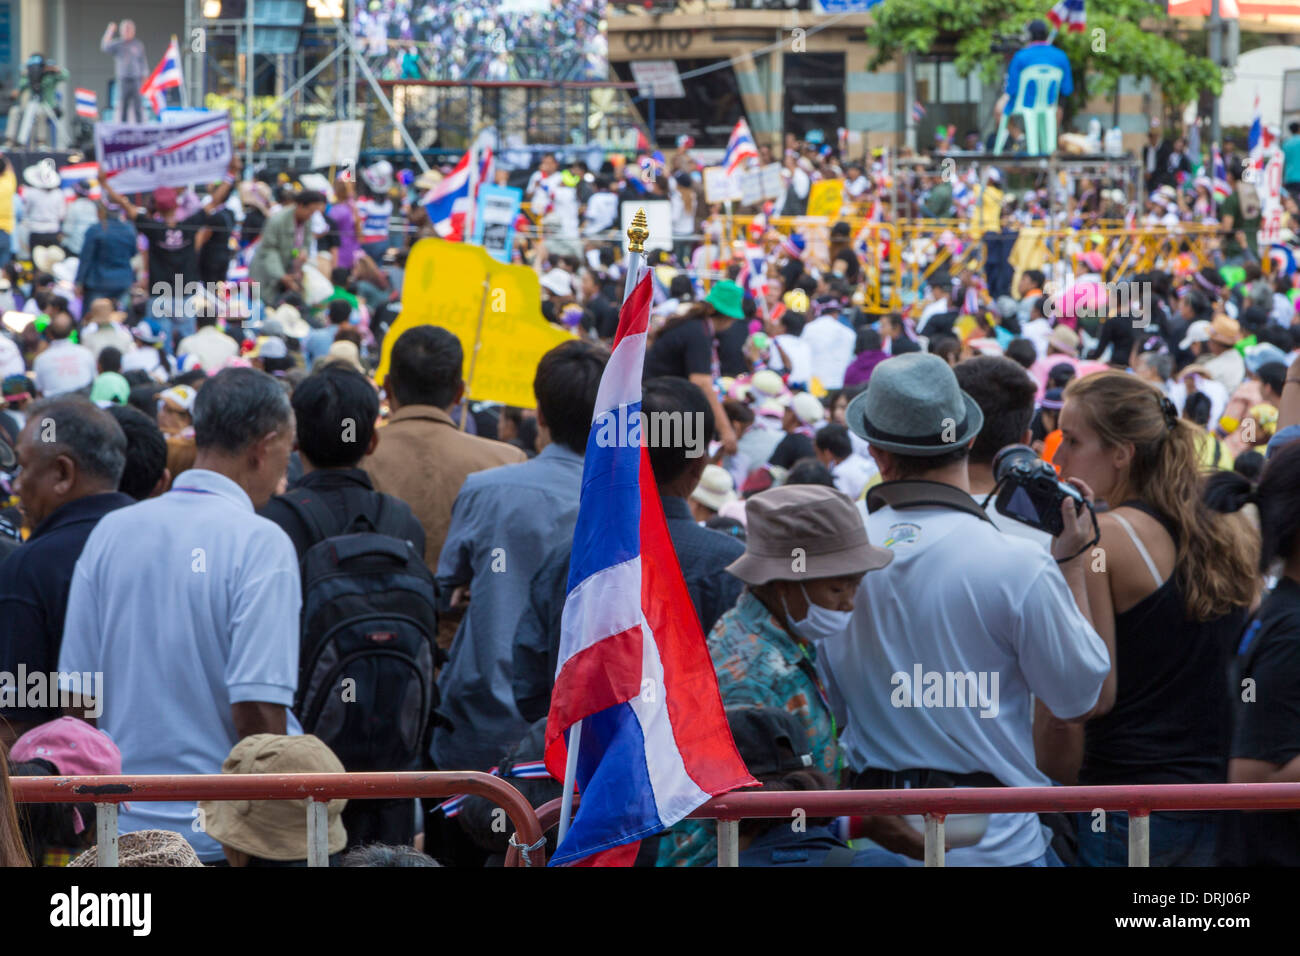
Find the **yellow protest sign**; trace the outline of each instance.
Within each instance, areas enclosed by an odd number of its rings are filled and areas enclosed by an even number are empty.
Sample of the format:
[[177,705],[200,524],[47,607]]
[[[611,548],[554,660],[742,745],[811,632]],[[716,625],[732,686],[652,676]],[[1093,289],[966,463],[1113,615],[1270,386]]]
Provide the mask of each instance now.
[[[376,378],[381,384],[388,371],[392,345],[406,329],[421,325],[441,326],[457,336],[465,352],[464,372],[473,400],[498,402],[525,408],[534,408],[533,380],[538,360],[550,349],[572,338],[570,334],[546,322],[541,315],[540,285],[536,272],[526,267],[501,264],[478,246],[428,238],[416,242],[408,256],[402,293],[402,311],[386,335]],[[474,357],[481,308],[481,333],[476,361]]]
[[830,219],[838,219],[843,202],[844,179],[824,180],[813,183],[809,192],[806,215],[812,217],[824,217]]

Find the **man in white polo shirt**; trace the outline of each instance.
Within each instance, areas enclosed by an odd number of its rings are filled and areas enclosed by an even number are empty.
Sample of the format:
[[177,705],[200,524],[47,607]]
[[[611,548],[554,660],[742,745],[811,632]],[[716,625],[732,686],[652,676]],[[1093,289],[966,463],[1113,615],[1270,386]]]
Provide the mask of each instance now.
[[71,340],[73,325],[71,318],[66,312],[59,312],[52,318],[46,330],[46,334],[51,344],[33,360],[34,381],[41,396],[47,398],[87,389],[92,385],[97,370],[94,353],[89,349]]
[[[103,672],[99,724],[120,745],[125,774],[218,774],[233,744],[249,734],[301,732],[289,711],[298,680],[300,585],[295,547],[282,529],[254,512],[268,501],[286,469],[296,430],[286,391],[271,377],[254,369],[229,369],[205,382],[193,410],[197,458],[168,493],[107,515],[88,539],[74,571],[59,660],[61,673]],[[195,802],[135,802],[119,816],[122,832],[153,828],[172,830],[187,838],[205,863],[223,859],[222,848],[196,825]]]
[[[1047,786],[1050,780],[1036,768],[1032,734],[1033,697],[1064,721],[1081,721],[1107,711],[1115,696],[1108,648],[1089,622],[1084,557],[1091,530],[1068,503],[1063,507],[1064,531],[1053,543],[1052,555],[1031,542],[1000,533],[970,496],[966,454],[984,422],[978,403],[959,389],[955,375],[944,359],[925,353],[910,353],[881,362],[866,389],[846,410],[849,427],[868,442],[885,481],[868,492],[868,537],[895,552],[893,562],[863,580],[848,630],[820,645],[818,661],[842,733],[841,748],[855,788],[892,789],[913,786]],[[948,852],[950,865],[1060,865],[1036,814],[994,814],[978,843]]]

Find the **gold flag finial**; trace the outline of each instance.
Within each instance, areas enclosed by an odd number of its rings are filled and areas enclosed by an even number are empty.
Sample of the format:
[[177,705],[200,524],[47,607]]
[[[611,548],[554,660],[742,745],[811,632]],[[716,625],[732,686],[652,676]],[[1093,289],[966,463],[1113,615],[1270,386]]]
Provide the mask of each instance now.
[[629,242],[629,251],[640,254],[644,252],[644,243],[649,235],[647,216],[644,207],[637,210],[627,231]]

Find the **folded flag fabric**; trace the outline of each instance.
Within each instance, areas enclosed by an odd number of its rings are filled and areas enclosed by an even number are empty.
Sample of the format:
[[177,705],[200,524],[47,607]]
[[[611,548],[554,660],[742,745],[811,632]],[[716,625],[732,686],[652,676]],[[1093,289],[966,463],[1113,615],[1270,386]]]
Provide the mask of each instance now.
[[[588,444],[562,624],[557,673],[546,732],[545,763],[552,776],[564,780],[570,739],[578,737],[575,782],[582,801],[551,863],[560,866],[582,860],[599,865],[630,863],[637,842],[679,822],[711,797],[742,786],[756,785],[738,754],[727,723],[712,662],[670,538],[640,425],[642,375],[653,286],[647,269],[623,304],[613,350],[601,382]],[[581,720],[580,733],[569,732]]]

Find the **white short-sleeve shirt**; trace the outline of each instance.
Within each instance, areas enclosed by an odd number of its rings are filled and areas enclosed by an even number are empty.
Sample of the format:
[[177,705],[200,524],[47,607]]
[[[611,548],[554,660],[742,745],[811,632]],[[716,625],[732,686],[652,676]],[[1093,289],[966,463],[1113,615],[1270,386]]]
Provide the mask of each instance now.
[[[958,773],[988,772],[1008,786],[1048,786],[1049,780],[1036,766],[1032,737],[1033,697],[1041,698],[1055,715],[1066,720],[1088,712],[1096,701],[1111,663],[1105,645],[1077,607],[1054,559],[1039,545],[1003,534],[991,523],[954,509],[882,507],[868,517],[867,530],[873,544],[891,549],[896,557],[886,568],[868,573],[859,589],[851,625],[844,635],[820,644],[818,662],[843,733],[839,743],[851,769],[935,769]],[[949,852],[951,865],[1018,865],[1040,857],[1048,847],[1035,814],[999,814],[992,817],[979,844]]]
[[[234,702],[263,702],[291,707],[298,680],[300,583],[296,552],[288,536],[274,523],[255,514],[249,496],[229,478],[212,471],[192,468],[181,475],[170,492],[106,515],[91,534],[74,570],[59,661],[60,673],[101,672],[99,726],[110,734],[121,750],[124,774],[216,774],[238,738],[230,711]],[[193,827],[195,802],[135,802],[119,818],[122,832],[168,828],[187,838],[205,863],[224,858],[216,841]],[[302,731],[290,713],[289,733]]]

